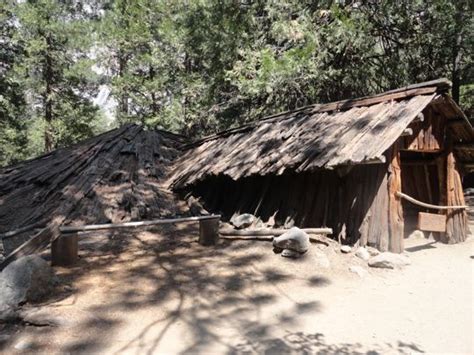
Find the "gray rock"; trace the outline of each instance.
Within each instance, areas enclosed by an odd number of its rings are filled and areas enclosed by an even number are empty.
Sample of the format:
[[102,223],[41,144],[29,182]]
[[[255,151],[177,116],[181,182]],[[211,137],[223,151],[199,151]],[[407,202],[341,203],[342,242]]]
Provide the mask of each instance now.
[[308,235],[303,231],[296,227],[294,227],[289,230],[280,236],[273,239],[273,246],[277,248],[284,249],[289,249],[301,253],[305,253],[309,249],[310,245],[310,240]]
[[247,214],[236,215],[238,216],[233,216],[230,221],[231,224],[237,229],[242,229],[250,227],[254,222],[257,218],[251,214],[245,213]]
[[350,266],[349,269],[352,272],[358,275],[358,276],[362,278],[366,276],[368,273],[368,271],[363,268],[359,266]]
[[369,252],[366,248],[362,247],[359,247],[355,253],[355,255],[361,259],[366,261],[370,259],[371,256]]
[[298,258],[302,256],[304,254],[290,249],[284,249],[281,254],[282,257],[293,258]]
[[350,253],[352,249],[351,247],[347,245],[344,245],[340,247],[341,252],[344,253]]
[[315,256],[316,256],[316,260],[318,267],[325,269],[327,269],[331,267],[330,262],[328,258],[325,254],[321,252],[317,252]]
[[373,247],[367,246],[366,247],[367,250],[371,256],[375,256],[380,254],[380,251],[377,249]]
[[371,267],[382,268],[386,268],[391,269],[400,268],[410,264],[410,260],[404,255],[386,252],[380,254],[369,259],[368,264]]
[[31,348],[33,344],[31,341],[25,340],[21,340],[15,344],[14,347],[16,349],[22,351],[27,350]]
[[17,306],[25,302],[33,302],[41,300],[51,292],[54,286],[54,275],[52,269],[47,262],[38,256],[34,255],[30,255],[21,258],[8,265],[0,274],[0,314],[5,314],[4,316],[16,310]]
[[210,213],[204,208],[199,199],[195,198],[194,196],[190,196],[186,201],[187,204],[192,215],[195,216],[206,215]]

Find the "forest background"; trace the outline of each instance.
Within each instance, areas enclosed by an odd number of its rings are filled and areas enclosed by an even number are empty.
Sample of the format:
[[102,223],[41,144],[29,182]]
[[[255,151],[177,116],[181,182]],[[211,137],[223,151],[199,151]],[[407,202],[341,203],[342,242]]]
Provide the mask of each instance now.
[[453,81],[452,96],[472,118],[474,105],[474,70],[473,65],[474,31],[473,2],[460,0],[341,1],[269,0],[3,0],[0,5],[0,166],[27,159],[130,122],[173,131],[194,138],[255,120],[266,115],[315,103],[322,103],[368,95],[414,83],[445,77]]

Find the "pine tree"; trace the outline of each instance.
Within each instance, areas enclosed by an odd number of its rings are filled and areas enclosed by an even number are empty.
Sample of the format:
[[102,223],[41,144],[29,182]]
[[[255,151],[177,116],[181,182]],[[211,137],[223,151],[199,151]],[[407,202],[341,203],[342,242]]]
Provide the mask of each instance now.
[[9,3],[5,2],[0,5],[0,114],[0,166],[10,164],[26,157],[27,143],[27,132],[26,105],[21,84],[16,80],[12,69],[15,64],[21,61],[22,53],[22,45],[14,40],[15,30],[16,32],[15,20]]
[[35,130],[42,126],[44,146],[44,151],[49,151],[58,146],[68,144],[83,138],[90,136],[94,133],[94,125],[98,118],[98,110],[91,102],[92,96],[96,89],[95,75],[91,68],[92,63],[90,59],[87,46],[87,27],[85,22],[84,9],[81,2],[70,1],[66,2],[51,0],[29,0],[16,5],[16,14],[19,20],[18,38],[22,40],[25,52],[22,62],[16,64],[15,69],[27,88],[26,92],[30,105],[35,108],[31,115],[37,119],[34,125]]

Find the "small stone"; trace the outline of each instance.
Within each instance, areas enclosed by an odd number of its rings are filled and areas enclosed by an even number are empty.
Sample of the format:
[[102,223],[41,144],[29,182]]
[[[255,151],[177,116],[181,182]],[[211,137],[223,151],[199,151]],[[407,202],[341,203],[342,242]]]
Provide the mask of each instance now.
[[340,251],[343,253],[350,253],[352,249],[351,247],[347,245],[344,245],[340,247]]
[[362,247],[359,247],[355,253],[355,255],[361,259],[366,261],[370,259],[371,256],[369,252],[366,248]]
[[410,239],[425,239],[425,235],[424,235],[423,231],[419,230],[415,230],[407,237]]
[[277,248],[285,249],[289,249],[300,253],[304,253],[308,250],[310,246],[310,242],[309,237],[306,233],[297,227],[293,227],[285,233],[273,239],[273,246]]
[[359,266],[350,266],[349,269],[352,272],[356,274],[360,277],[362,278],[366,276],[369,273],[365,269]]
[[284,249],[281,254],[282,257],[293,258],[297,258],[301,257],[302,253],[300,253],[296,251],[289,249]]
[[247,214],[236,215],[238,216],[233,216],[230,221],[231,224],[237,229],[242,229],[250,227],[254,222],[256,218],[256,217],[251,214],[245,213]]
[[368,246],[366,248],[369,253],[371,256],[375,256],[380,254],[380,251],[378,249]]
[[16,349],[22,351],[26,350],[32,347],[32,342],[30,341],[25,340],[21,340],[15,344],[14,347]]
[[410,264],[410,260],[405,256],[398,254],[387,252],[385,252],[369,259],[368,264],[370,267],[383,268],[393,269],[397,268],[401,268],[405,266]]

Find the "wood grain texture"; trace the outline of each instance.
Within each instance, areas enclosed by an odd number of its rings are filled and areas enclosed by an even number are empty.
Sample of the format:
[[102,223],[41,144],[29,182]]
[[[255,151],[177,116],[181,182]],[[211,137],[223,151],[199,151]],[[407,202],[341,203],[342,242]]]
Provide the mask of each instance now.
[[[133,219],[149,219],[180,215],[187,211],[184,202],[180,202],[166,187],[164,182],[171,164],[180,152],[179,147],[186,141],[180,136],[162,131],[148,131],[137,125],[127,125],[64,149],[59,149],[43,156],[0,170],[0,233],[19,229],[25,226],[36,226],[40,221],[42,226],[78,225],[94,223],[118,223],[127,222]],[[7,255],[35,234],[27,232],[3,240]]]
[[177,162],[170,177],[173,187],[178,189],[197,182],[209,176],[226,175],[235,180],[252,175],[281,174],[288,170],[300,172],[323,168],[334,168],[338,166],[360,164],[377,160],[382,161],[384,153],[404,131],[411,122],[430,102],[435,94],[409,97],[400,101],[384,101],[368,106],[352,107],[344,111],[321,112],[299,111],[282,116],[277,119],[259,121],[250,130],[227,132],[210,140],[205,140],[199,145],[190,149]]
[[446,232],[446,216],[444,215],[429,213],[419,212],[418,217],[418,229],[423,231],[442,232],[442,233]]

